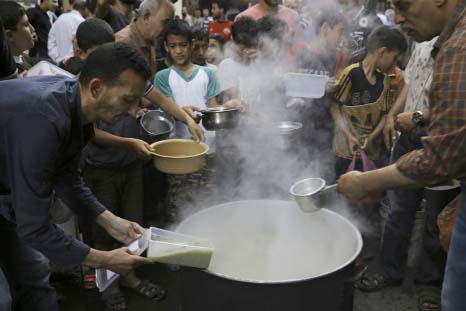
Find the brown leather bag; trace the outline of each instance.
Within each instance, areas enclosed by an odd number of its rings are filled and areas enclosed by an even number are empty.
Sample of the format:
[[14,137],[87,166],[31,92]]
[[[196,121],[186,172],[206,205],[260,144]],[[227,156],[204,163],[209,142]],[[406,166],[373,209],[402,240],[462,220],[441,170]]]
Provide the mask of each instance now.
[[439,228],[439,235],[440,243],[443,249],[448,252],[449,247],[453,230],[456,220],[458,213],[460,209],[462,194],[460,194],[445,207],[442,212],[438,215],[437,219],[437,223]]

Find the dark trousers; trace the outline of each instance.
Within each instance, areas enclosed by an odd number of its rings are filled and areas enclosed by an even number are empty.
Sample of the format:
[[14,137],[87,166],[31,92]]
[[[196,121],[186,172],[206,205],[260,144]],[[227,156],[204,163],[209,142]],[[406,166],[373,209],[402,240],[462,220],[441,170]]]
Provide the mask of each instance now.
[[0,253],[0,267],[9,283],[9,291],[4,278],[0,277],[0,310],[8,310],[8,306],[11,302],[11,297],[7,296],[10,289],[13,299],[13,305],[17,310],[28,311],[38,310],[43,311],[53,311],[58,310],[57,301],[54,289],[50,286],[49,279],[50,275],[49,262],[46,257],[39,252],[28,246],[16,235],[16,226],[1,216],[0,217],[0,243],[2,250]]
[[[440,246],[437,223],[437,216],[443,209],[456,195],[458,191],[426,191],[423,189],[409,189],[407,190],[400,190],[388,191],[388,195],[390,203],[390,214],[385,227],[381,256],[383,271],[388,278],[395,280],[401,280],[404,275],[404,266],[408,251],[410,239],[414,224],[416,213],[424,196],[426,199],[426,225],[418,270],[416,276],[416,280],[421,283],[439,283],[442,279],[444,262],[443,253]],[[392,163],[394,163],[405,154],[422,147],[421,145],[406,135],[401,135],[394,148],[392,156]]]
[[[86,165],[83,171],[83,177],[93,193],[99,201],[110,211],[116,215],[125,219],[142,224],[143,204],[142,163],[143,162],[137,161],[119,169],[94,167],[96,166]],[[104,229],[96,224],[92,225],[92,239],[96,248],[104,250],[110,250],[120,246],[119,242],[115,241]]]

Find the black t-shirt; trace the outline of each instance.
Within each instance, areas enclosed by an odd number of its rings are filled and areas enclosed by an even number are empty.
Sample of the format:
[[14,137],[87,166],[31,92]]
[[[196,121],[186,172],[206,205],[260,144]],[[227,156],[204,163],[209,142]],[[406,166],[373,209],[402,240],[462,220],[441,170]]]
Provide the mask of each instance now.
[[2,79],[9,78],[16,73],[17,68],[9,47],[7,41],[4,27],[1,18],[0,20],[0,80]]
[[336,102],[342,105],[351,106],[367,105],[367,104],[376,102],[380,97],[384,90],[385,75],[381,72],[376,72],[376,82],[373,86],[367,79],[363,69],[362,63],[358,63],[347,67],[340,78],[338,87],[334,98]]
[[30,57],[48,58],[48,51],[47,46],[48,38],[48,34],[52,26],[49,17],[46,12],[41,9],[39,5],[35,7],[27,10],[27,15],[29,20],[31,24],[35,29],[38,39],[34,46],[29,53]]
[[109,9],[108,14],[103,18],[102,19],[108,23],[111,27],[115,33],[116,33],[127,26],[131,22],[131,18],[129,18],[124,14],[114,8],[114,7],[110,6]]

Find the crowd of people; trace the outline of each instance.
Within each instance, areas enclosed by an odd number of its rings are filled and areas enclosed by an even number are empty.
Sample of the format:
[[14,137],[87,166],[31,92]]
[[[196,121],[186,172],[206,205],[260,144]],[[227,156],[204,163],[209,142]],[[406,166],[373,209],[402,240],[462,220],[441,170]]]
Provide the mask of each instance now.
[[[227,0],[213,0],[209,8],[183,7],[181,16],[175,16],[173,3],[167,0],[73,0],[69,11],[56,15],[58,0],[42,0],[33,8],[25,9],[15,1],[0,1],[0,80],[0,114],[0,237],[4,250],[0,255],[0,310],[59,310],[50,281],[49,261],[65,267],[80,266],[109,269],[122,275],[121,281],[114,283],[101,294],[107,310],[128,310],[128,305],[120,287],[129,288],[147,299],[161,300],[166,293],[160,286],[136,276],[134,268],[152,261],[134,254],[124,246],[144,234],[143,226],[153,225],[146,212],[163,200],[174,200],[175,182],[189,183],[192,178],[167,176],[157,172],[150,161],[152,149],[141,135],[141,127],[135,119],[156,106],[176,120],[173,137],[205,141],[209,147],[206,168],[195,183],[211,177],[207,172],[221,162],[225,165],[222,180],[239,173],[242,163],[236,150],[231,158],[222,157],[223,134],[207,131],[199,123],[198,111],[207,108],[228,107],[240,109],[249,122],[262,122],[265,111],[290,116],[303,125],[299,142],[304,161],[319,163],[320,173],[328,184],[338,182],[338,191],[346,197],[355,211],[368,221],[379,213],[381,194],[386,191],[390,209],[381,237],[374,243],[367,236],[364,255],[359,262],[364,268],[355,283],[360,290],[370,292],[401,283],[404,277],[410,238],[417,212],[424,206],[427,216],[421,256],[416,273],[416,280],[420,285],[419,310],[464,311],[466,282],[464,259],[466,247],[466,202],[464,197],[466,172],[465,55],[466,0],[391,0],[380,13],[372,4],[363,7],[355,0],[340,0],[335,3],[261,0],[242,11],[230,6]],[[290,72],[329,77],[322,98],[286,97],[282,77]],[[78,216],[83,242],[68,236],[54,224],[53,212],[57,209],[70,209]],[[456,224],[448,236],[449,248],[440,242],[437,220],[446,207],[457,211]],[[45,64],[53,75],[34,74],[34,69]],[[173,191],[150,191],[155,186]]]

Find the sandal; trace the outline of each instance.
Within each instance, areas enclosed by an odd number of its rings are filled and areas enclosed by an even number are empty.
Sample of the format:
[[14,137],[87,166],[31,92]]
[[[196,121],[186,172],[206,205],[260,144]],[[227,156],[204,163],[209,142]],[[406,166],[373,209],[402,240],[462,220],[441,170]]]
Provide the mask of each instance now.
[[360,290],[364,292],[375,292],[387,287],[399,284],[401,283],[398,281],[391,280],[385,277],[382,273],[375,272],[369,273],[371,272],[366,272],[356,281],[355,286]]
[[159,301],[165,298],[166,294],[164,289],[163,289],[158,285],[154,284],[147,280],[142,280],[135,288],[127,287],[129,289],[134,291],[144,297],[148,299]]
[[431,286],[424,286],[420,288],[418,296],[418,309],[421,311],[440,311],[441,309],[441,292],[440,288]]
[[108,311],[127,311],[129,310],[128,305],[125,298],[121,292],[115,292],[113,293],[106,293],[102,294],[102,300],[104,301],[105,305],[105,310]]

